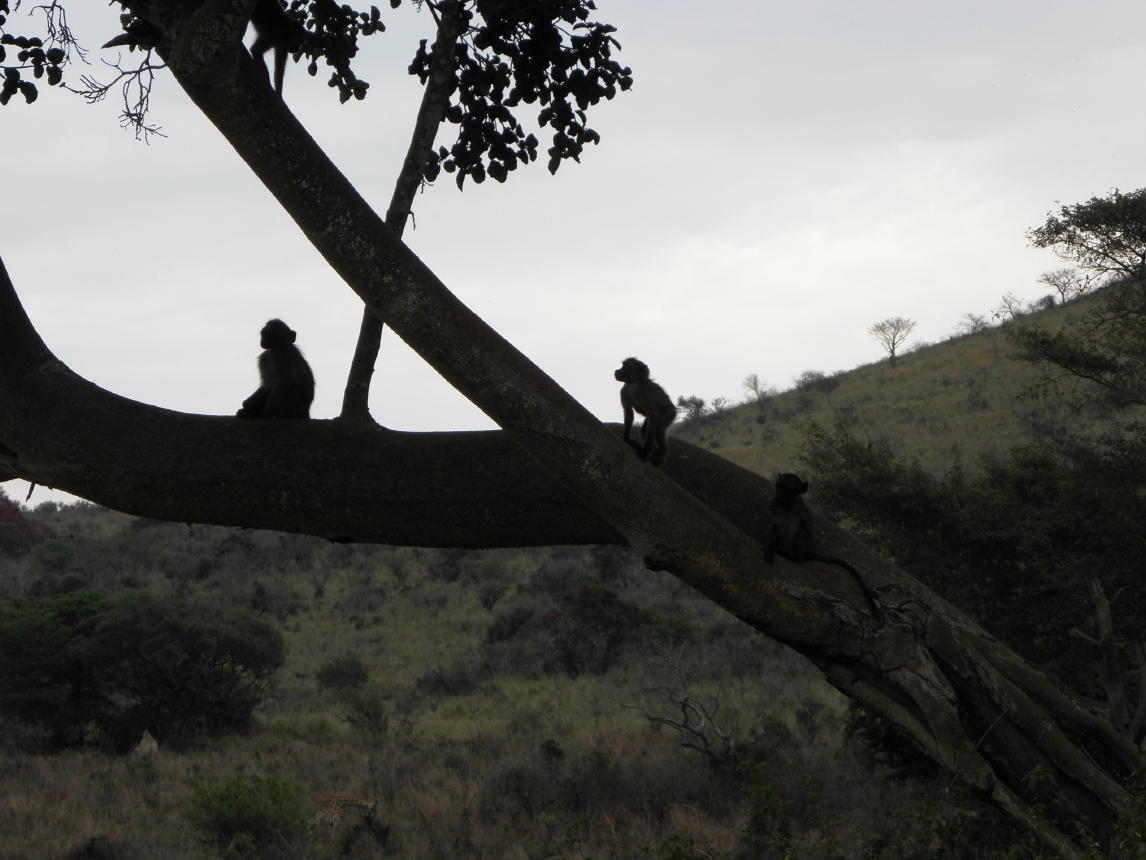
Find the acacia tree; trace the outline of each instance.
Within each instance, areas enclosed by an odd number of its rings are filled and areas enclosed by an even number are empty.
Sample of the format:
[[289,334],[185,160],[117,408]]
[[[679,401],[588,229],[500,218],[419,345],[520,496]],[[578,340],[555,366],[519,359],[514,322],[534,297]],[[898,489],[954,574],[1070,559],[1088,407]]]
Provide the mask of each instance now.
[[891,366],[896,368],[897,360],[897,350],[914,330],[917,322],[905,317],[897,316],[887,318],[873,324],[868,331],[883,347],[889,354]]
[[1096,285],[1097,276],[1093,273],[1088,273],[1078,269],[1065,268],[1046,272],[1039,276],[1038,281],[1054,290],[1059,295],[1059,304],[1065,304],[1090,292]]
[[[357,420],[259,422],[177,413],[121,398],[88,382],[62,364],[34,330],[6,273],[0,266],[0,479],[17,477],[62,489],[138,516],[285,530],[333,539],[447,547],[609,544],[631,547],[654,569],[667,570],[753,627],[810,657],[835,687],[901,727],[933,758],[1066,856],[1082,856],[1091,838],[1112,839],[1120,813],[1133,803],[1125,784],[1140,762],[1138,752],[1095,707],[1081,702],[1059,683],[1023,660],[944,600],[828,522],[821,527],[822,552],[850,560],[878,602],[876,613],[851,575],[831,565],[762,564],[761,541],[768,530],[768,481],[682,442],[662,469],[633,457],[616,427],[603,425],[458,300],[370,208],[273,92],[241,42],[254,0],[121,0],[174,78],[366,306],[502,429],[483,433],[398,433]],[[561,0],[476,0],[476,12],[555,50],[545,26],[561,33]],[[41,66],[50,84],[68,58],[40,42]],[[297,0],[316,18],[334,4],[329,0]],[[559,132],[574,144],[583,122],[577,113]],[[4,78],[28,97],[19,68]],[[494,105],[516,98],[511,89],[492,95]],[[549,155],[561,159],[560,138]]]

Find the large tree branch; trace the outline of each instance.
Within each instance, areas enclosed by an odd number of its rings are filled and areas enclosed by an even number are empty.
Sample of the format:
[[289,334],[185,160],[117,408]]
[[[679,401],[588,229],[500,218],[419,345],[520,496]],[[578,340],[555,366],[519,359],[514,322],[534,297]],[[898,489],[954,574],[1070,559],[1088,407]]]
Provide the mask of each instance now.
[[[0,451],[13,476],[61,489],[136,515],[182,521],[276,529],[345,540],[446,547],[493,547],[574,544],[627,544],[623,536],[540,469],[505,432],[406,433],[351,426],[335,421],[244,421],[228,416],[189,415],[143,404],[106,392],[75,374],[54,356],[35,331],[0,260]],[[664,469],[671,478],[756,547],[767,530],[767,480],[685,442],[674,442],[673,456]],[[777,565],[772,569],[778,581],[784,571],[799,571],[793,593],[819,593],[826,606],[835,604],[852,614],[864,611],[865,598],[848,573],[828,565]],[[848,534],[823,523],[823,549],[855,559],[875,558]],[[619,437],[620,427],[612,424],[606,432]]]

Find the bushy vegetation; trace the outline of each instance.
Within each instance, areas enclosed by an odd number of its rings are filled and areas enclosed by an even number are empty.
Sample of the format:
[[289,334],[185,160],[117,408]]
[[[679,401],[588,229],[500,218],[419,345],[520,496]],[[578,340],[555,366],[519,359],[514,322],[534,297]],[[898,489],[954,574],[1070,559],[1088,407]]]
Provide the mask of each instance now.
[[321,666],[316,675],[316,679],[320,687],[328,690],[337,691],[358,690],[364,687],[369,677],[369,670],[362,658],[355,654],[345,654],[330,658]]
[[293,781],[261,777],[251,774],[238,774],[223,782],[200,786],[193,793],[188,814],[193,825],[215,849],[225,856],[245,857],[259,854],[270,848],[279,848],[304,841],[307,834],[308,806],[303,788]]
[[[129,653],[164,654],[179,682],[202,679],[177,659],[184,651],[200,654],[208,637],[188,637],[183,626],[206,626],[221,641],[239,616],[278,632],[288,647],[275,684],[251,711],[251,732],[210,737],[198,721],[187,744],[177,747],[152,726],[161,748],[153,760],[111,755],[92,745],[53,755],[31,755],[27,736],[7,724],[0,759],[0,854],[17,857],[108,849],[120,856],[199,857],[227,849],[285,858],[333,857],[340,843],[288,835],[283,824],[263,827],[253,774],[300,788],[306,820],[323,794],[345,793],[380,799],[378,816],[392,828],[389,851],[402,857],[486,856],[766,856],[743,846],[782,845],[795,856],[827,856],[821,848],[859,857],[868,845],[910,837],[903,819],[938,798],[934,785],[901,786],[885,778],[886,768],[843,737],[844,704],[806,662],[747,629],[670,577],[648,571],[627,551],[611,548],[464,553],[339,545],[291,535],[145,522],[86,505],[39,508],[29,514],[72,547],[55,566],[40,565],[28,553],[0,565],[0,586],[19,619],[47,617],[50,632],[82,631],[83,648],[61,649],[42,636],[43,654]],[[143,661],[110,696],[91,700],[98,721],[69,721],[46,694],[27,704],[27,714],[61,720],[65,743],[96,742],[112,748],[134,719],[156,663]],[[684,745],[682,733],[650,717],[676,717],[685,694],[718,703],[717,723],[732,745],[719,763]],[[254,582],[307,597],[292,614],[258,611]],[[159,693],[147,694],[151,714],[182,713]],[[64,575],[83,584],[76,592],[53,593]],[[372,840],[364,836],[348,856],[370,856]],[[62,681],[45,689],[82,698]],[[647,695],[664,687],[675,696]],[[223,815],[233,802],[236,821]]]
[[25,516],[18,504],[12,500],[0,488],[0,555],[16,556],[24,554],[46,537],[47,529],[41,524],[37,523]]
[[285,658],[281,634],[246,611],[207,606],[183,599],[158,599],[132,592],[112,598],[98,592],[77,591],[56,597],[10,599],[0,603],[0,714],[44,730],[53,746],[70,746],[93,740],[122,749],[137,740],[145,727],[170,744],[247,728],[253,709],[268,691],[273,675]]

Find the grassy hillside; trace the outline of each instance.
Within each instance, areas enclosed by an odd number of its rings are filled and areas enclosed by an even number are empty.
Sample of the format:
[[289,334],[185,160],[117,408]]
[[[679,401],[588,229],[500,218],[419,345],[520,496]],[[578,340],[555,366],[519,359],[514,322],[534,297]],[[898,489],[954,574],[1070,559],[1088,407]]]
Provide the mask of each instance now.
[[844,422],[862,439],[885,442],[897,456],[915,458],[938,475],[958,462],[972,470],[981,455],[1002,456],[1032,430],[1051,433],[1066,426],[1106,427],[1117,416],[1109,414],[1071,415],[1058,403],[1044,403],[1031,391],[1040,374],[1030,363],[1016,358],[1006,334],[1014,325],[1035,325],[1052,329],[1072,325],[1089,306],[1086,299],[1040,312],[989,330],[914,349],[899,357],[895,369],[885,360],[831,376],[836,387],[828,393],[813,388],[792,390],[683,423],[675,432],[681,438],[709,449],[762,475],[800,469],[799,456],[805,424]]

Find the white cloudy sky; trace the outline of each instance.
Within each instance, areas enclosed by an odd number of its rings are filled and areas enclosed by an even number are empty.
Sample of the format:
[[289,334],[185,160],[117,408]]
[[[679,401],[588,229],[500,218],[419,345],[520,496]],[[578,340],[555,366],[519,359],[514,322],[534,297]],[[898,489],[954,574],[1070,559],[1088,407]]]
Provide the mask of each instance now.
[[[1146,6],[1131,0],[969,0],[941,3],[924,0],[728,0],[721,2],[598,0],[599,17],[618,25],[622,60],[634,68],[635,88],[590,116],[603,142],[551,178],[540,161],[502,185],[490,181],[461,193],[445,178],[418,198],[407,241],[456,293],[600,417],[619,419],[613,369],[625,355],[641,356],[672,395],[740,397],[747,373],[783,388],[803,369],[844,370],[882,355],[865,329],[874,321],[899,313],[918,320],[917,340],[948,336],[965,312],[988,313],[1009,290],[1029,299],[1039,295],[1038,274],[1059,265],[1049,253],[1028,248],[1024,234],[1056,204],[1146,185],[1146,114],[1142,109],[1146,49]],[[229,415],[256,385],[257,330],[267,318],[279,315],[294,327],[320,382],[313,416],[336,415],[361,307],[169,76],[156,87],[152,115],[169,136],[146,146],[118,127],[116,103],[90,106],[64,92],[45,90],[38,103],[0,108],[5,214],[0,253],[36,326],[52,349],[79,374],[121,395],[183,411]],[[383,16],[390,30],[365,42],[359,74],[373,83],[367,100],[340,106],[325,82],[292,65],[286,80],[287,102],[376,209],[384,211],[405,148],[420,90],[404,71],[419,39],[432,35],[430,18],[408,4]],[[491,424],[388,334],[371,402],[376,418],[396,429],[483,428]],[[115,8],[73,1],[72,27],[93,49],[118,31]]]

